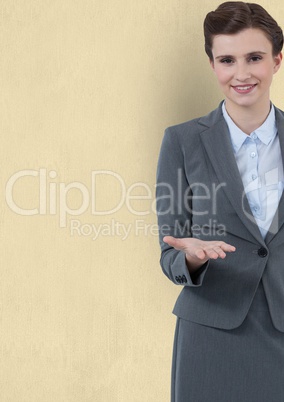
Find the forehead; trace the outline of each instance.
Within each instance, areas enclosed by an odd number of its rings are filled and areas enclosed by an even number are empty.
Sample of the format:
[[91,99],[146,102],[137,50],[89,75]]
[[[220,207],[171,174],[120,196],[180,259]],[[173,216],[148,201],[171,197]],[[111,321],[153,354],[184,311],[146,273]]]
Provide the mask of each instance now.
[[229,34],[231,35],[223,34],[213,36],[212,48],[212,52],[215,58],[220,52],[223,54],[236,54],[234,53],[248,54],[254,52],[261,51],[267,53],[272,51],[272,45],[268,38],[262,30],[253,28],[249,28],[241,31],[235,34]]

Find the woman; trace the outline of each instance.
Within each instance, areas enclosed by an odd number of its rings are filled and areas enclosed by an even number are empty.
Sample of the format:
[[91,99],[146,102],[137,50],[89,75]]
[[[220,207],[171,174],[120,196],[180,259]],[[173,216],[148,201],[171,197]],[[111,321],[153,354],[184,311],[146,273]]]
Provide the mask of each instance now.
[[280,68],[282,59],[283,33],[277,23],[260,5],[240,2],[226,2],[207,15],[204,22],[205,48],[212,68],[224,94],[224,100],[217,109],[205,116],[167,129],[162,143],[157,172],[157,208],[160,236],[162,269],[170,280],[183,287],[173,311],[177,317],[172,366],[172,402],[284,402],[284,199],[283,195],[284,113],[270,102],[270,87],[273,76]]

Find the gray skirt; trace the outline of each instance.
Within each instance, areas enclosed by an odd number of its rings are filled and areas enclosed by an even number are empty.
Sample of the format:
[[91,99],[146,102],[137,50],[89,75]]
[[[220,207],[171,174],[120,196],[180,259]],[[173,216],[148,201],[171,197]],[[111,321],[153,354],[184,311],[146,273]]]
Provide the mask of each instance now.
[[171,393],[171,402],[284,402],[284,333],[277,330],[272,323],[263,287],[261,281],[250,309],[243,323],[237,328],[230,330],[219,329],[194,323],[177,317],[173,352]]

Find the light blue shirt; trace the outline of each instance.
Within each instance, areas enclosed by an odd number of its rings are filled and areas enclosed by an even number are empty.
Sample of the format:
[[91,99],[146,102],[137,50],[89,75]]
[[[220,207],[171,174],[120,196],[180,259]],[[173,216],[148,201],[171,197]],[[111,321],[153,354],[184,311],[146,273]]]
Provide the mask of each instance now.
[[282,158],[277,129],[275,115],[275,109],[273,105],[267,118],[263,124],[249,135],[245,133],[236,125],[228,114],[225,107],[225,102],[223,102],[222,109],[224,118],[229,128],[233,149],[246,194],[251,210],[258,225],[263,238],[266,236],[273,218],[277,210],[278,205],[283,189],[283,167]]

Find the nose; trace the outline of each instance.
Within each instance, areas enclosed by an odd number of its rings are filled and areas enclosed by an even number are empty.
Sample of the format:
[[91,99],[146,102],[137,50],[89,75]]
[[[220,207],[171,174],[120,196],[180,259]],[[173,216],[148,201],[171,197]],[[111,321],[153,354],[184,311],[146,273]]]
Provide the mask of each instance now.
[[250,78],[251,78],[250,67],[248,64],[244,63],[239,63],[236,68],[235,74],[235,78],[239,81],[245,81]]

